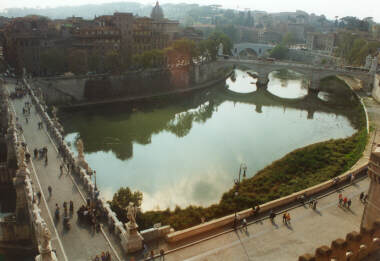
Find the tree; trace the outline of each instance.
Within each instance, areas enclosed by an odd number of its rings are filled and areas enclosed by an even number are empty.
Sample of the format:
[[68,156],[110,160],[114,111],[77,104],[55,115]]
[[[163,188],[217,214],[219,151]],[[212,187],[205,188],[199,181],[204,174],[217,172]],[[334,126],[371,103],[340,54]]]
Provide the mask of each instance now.
[[116,213],[119,219],[125,222],[127,220],[125,208],[129,205],[130,202],[133,202],[135,206],[140,207],[143,199],[143,195],[142,192],[138,191],[132,192],[129,187],[122,187],[115,193],[111,202],[109,202],[112,210]]
[[103,71],[102,64],[102,58],[98,53],[94,52],[92,52],[88,57],[88,70],[92,72],[96,72],[97,73]]
[[221,42],[223,45],[223,52],[226,54],[231,54],[231,51],[233,47],[232,41],[231,40],[228,36],[221,32],[214,32],[210,37],[199,44],[200,48],[198,49],[202,50],[201,55],[204,55],[208,57],[212,60],[216,60],[217,55],[220,44]]
[[282,43],[283,45],[288,46],[292,45],[292,44],[296,43],[296,39],[295,39],[293,34],[288,32],[289,33],[287,33],[283,36]]
[[287,47],[281,44],[280,44],[275,47],[275,48],[271,50],[270,55],[270,57],[278,59],[282,59],[286,58],[287,54],[289,50]]
[[74,73],[75,74],[83,74],[87,72],[88,71],[87,54],[86,52],[87,51],[74,49],[69,51],[68,59],[67,61],[68,65],[68,69],[69,71]]
[[65,64],[66,62],[65,55],[63,50],[58,48],[49,48],[41,52],[40,61],[42,70],[43,70],[45,75],[50,75],[61,74],[65,72]]
[[107,52],[104,58],[104,68],[106,72],[110,72],[115,73],[120,72],[122,71],[121,60],[117,51],[113,50]]

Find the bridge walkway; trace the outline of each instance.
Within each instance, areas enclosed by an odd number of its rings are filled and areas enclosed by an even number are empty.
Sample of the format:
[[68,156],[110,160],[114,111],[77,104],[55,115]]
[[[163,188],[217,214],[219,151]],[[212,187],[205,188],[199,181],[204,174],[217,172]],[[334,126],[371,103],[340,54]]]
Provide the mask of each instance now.
[[[88,261],[103,251],[109,251],[112,256],[112,260],[121,260],[123,251],[114,236],[109,234],[106,228],[99,233],[93,232],[92,228],[86,225],[79,224],[77,217],[76,211],[80,206],[85,204],[86,195],[71,175],[67,173],[66,167],[64,173],[61,177],[59,167],[62,163],[62,159],[59,155],[53,142],[50,138],[45,129],[41,130],[38,129],[38,122],[42,120],[35,111],[35,107],[32,105],[31,114],[27,123],[22,113],[22,109],[26,100],[31,102],[29,97],[25,97],[21,99],[10,100],[11,111],[14,111],[19,123],[23,129],[23,133],[20,138],[25,140],[29,152],[32,156],[34,148],[41,148],[45,145],[48,149],[48,165],[45,166],[44,160],[32,159],[28,166],[31,172],[31,177],[33,181],[34,191],[41,191],[42,195],[40,206],[42,211],[41,215],[45,220],[52,234],[52,246],[56,251],[58,259],[64,261]],[[69,202],[71,199],[74,203],[74,212],[70,220],[71,225],[71,229],[68,231],[63,228],[63,201]],[[54,219],[55,203],[60,207],[60,217],[59,221]],[[15,88],[14,84],[6,84],[10,92]],[[52,196],[49,198],[48,186],[52,186]]]

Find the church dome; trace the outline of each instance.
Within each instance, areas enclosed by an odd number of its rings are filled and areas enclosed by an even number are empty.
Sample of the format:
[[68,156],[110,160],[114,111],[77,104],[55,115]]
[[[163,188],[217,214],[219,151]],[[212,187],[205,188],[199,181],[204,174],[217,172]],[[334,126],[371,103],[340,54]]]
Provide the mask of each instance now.
[[152,10],[151,14],[151,18],[154,20],[160,20],[164,19],[164,16],[162,8],[160,7],[158,1],[157,1],[155,6]]

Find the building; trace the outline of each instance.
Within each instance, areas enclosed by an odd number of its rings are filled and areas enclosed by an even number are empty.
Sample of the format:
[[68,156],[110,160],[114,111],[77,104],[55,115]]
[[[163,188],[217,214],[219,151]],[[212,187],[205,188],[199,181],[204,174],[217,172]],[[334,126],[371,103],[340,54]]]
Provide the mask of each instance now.
[[368,192],[368,198],[367,203],[364,210],[362,219],[361,228],[369,228],[374,225],[375,220],[380,217],[380,162],[380,144],[376,144],[371,154],[368,169],[368,175],[371,181],[370,186]]
[[373,24],[371,27],[372,37],[375,39],[380,40],[380,24]]
[[259,31],[258,35],[259,43],[274,44],[280,43],[282,39],[282,35],[276,32],[267,30],[261,30],[263,31]]
[[325,33],[308,33],[307,36],[306,43],[307,49],[312,50],[316,50],[325,52],[328,54],[332,54],[335,43],[336,35],[332,33],[329,34]]
[[16,68],[16,73],[21,73],[23,67],[25,68],[34,75],[41,75],[40,58],[41,50],[49,46],[52,40],[48,38],[48,21],[46,18],[38,16],[28,16],[26,17],[13,19],[5,28],[3,34],[3,40],[4,56],[6,60],[12,67]]
[[[40,16],[29,16],[20,18],[10,19],[1,31],[1,40],[6,61],[20,73],[24,67],[34,75],[43,75],[47,73],[46,68],[41,68],[41,53],[50,48],[58,48],[64,51],[66,56],[76,50],[86,51],[88,58],[94,52],[101,57],[111,51],[117,52],[121,57],[122,61],[131,59],[133,55],[154,49],[162,49],[168,47],[172,41],[180,37],[179,22],[166,19],[158,1],[152,10],[151,17],[135,17],[132,13],[116,12],[112,15],[105,15],[96,17],[92,20],[86,20],[81,17],[70,17],[66,19],[51,20]],[[199,37],[192,34],[195,38]]]
[[305,41],[305,25],[303,24],[293,23],[289,23],[287,29],[288,33],[292,34],[292,35],[297,43],[304,43]]

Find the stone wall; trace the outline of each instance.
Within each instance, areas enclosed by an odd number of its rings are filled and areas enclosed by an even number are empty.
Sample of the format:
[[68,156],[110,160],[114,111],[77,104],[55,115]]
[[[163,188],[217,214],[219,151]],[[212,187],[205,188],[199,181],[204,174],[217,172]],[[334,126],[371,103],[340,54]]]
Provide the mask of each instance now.
[[307,51],[301,50],[289,49],[289,51],[287,55],[286,60],[290,60],[311,64],[320,64],[324,59],[327,63],[334,64],[338,61],[336,57],[334,57],[316,52],[312,51]]
[[[232,65],[222,65],[218,63],[207,63],[199,65],[179,67],[175,67],[167,69],[152,69],[128,72],[121,75],[102,75],[87,77],[80,76],[74,77],[40,78],[34,80],[33,86],[41,90],[43,94],[43,98],[47,104],[65,105],[83,102],[96,101],[115,98],[155,95],[173,90],[196,88],[200,85],[219,79],[223,79],[228,72],[232,70]],[[39,97],[38,93],[35,94]]]

